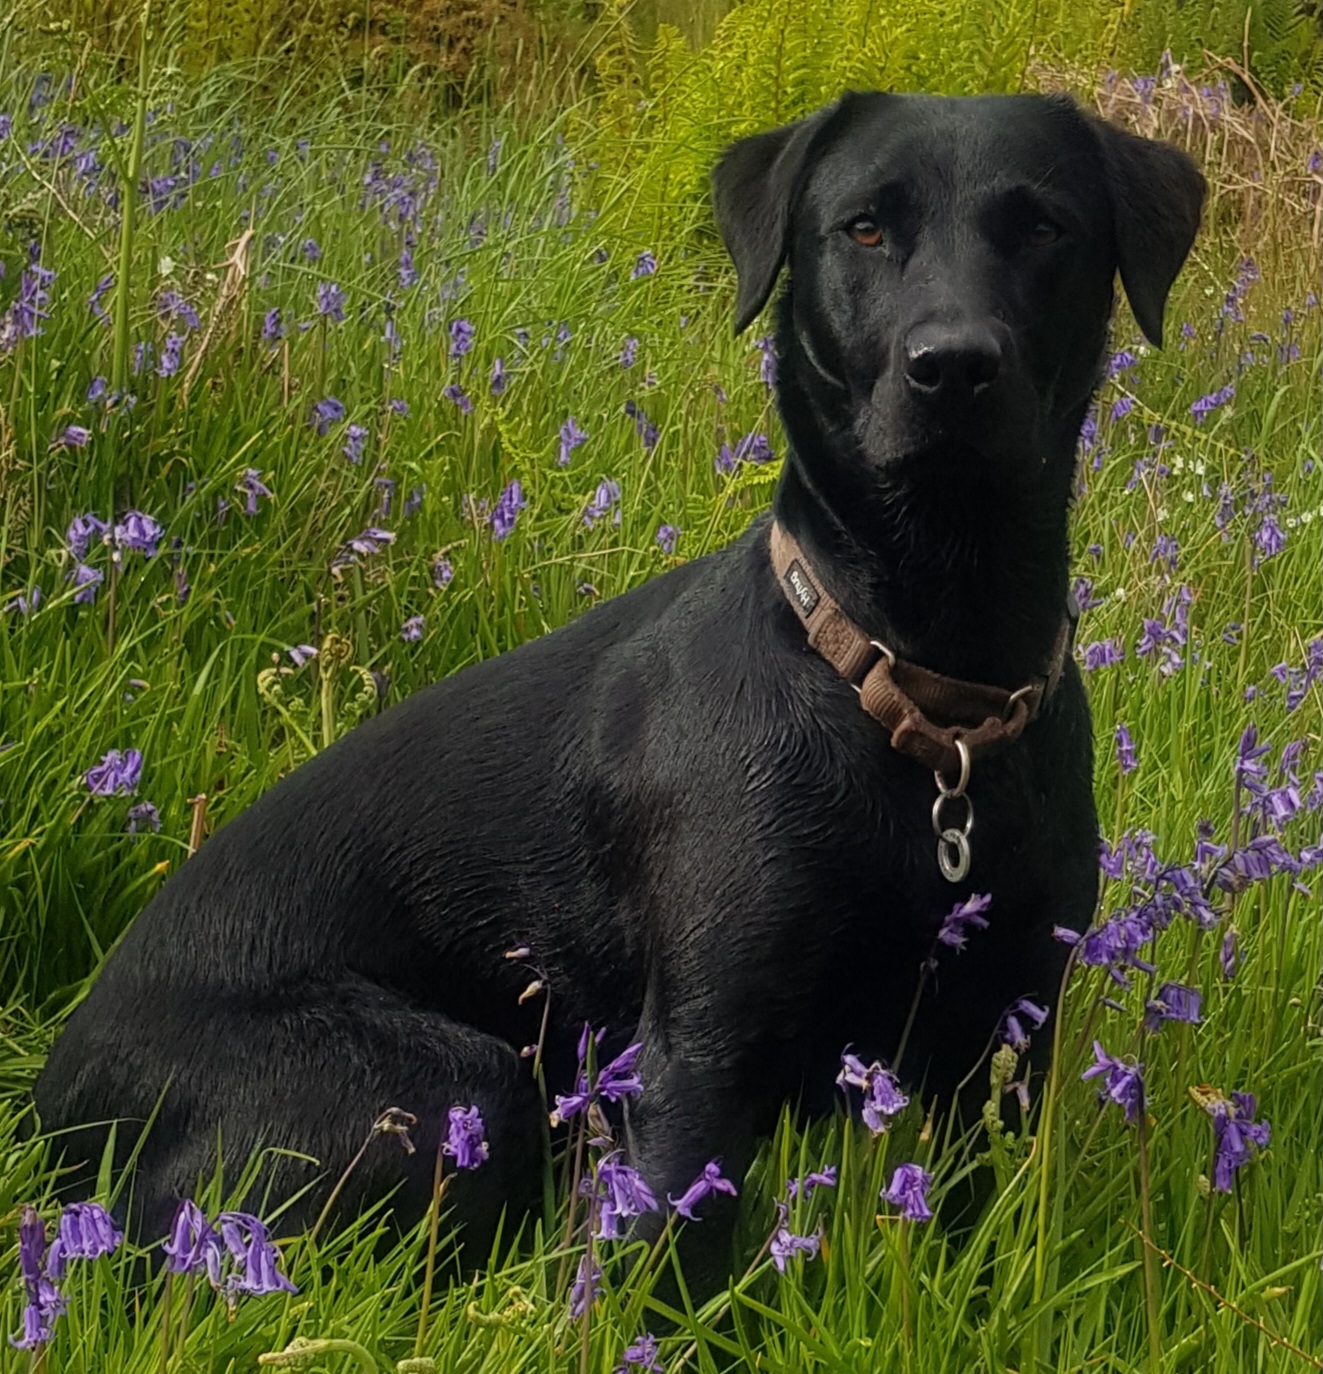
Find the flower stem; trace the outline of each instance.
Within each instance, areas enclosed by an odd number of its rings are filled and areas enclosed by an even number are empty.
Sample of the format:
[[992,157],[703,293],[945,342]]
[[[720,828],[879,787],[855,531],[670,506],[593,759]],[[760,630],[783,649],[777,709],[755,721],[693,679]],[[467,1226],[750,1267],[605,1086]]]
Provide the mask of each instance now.
[[443,1176],[443,1157],[439,1140],[437,1150],[434,1171],[432,1201],[428,1219],[428,1243],[418,1327],[414,1347],[414,1358],[420,1358],[423,1353],[433,1290],[441,1204],[450,1180]]
[[932,962],[931,956],[921,964],[919,980],[916,989],[891,1067],[892,1073],[899,1075],[901,1064],[917,1014]]
[[165,1279],[162,1304],[161,1329],[161,1374],[168,1374],[170,1355],[171,1313],[174,1278],[174,1273],[168,1271]]
[[1160,1306],[1156,1255],[1154,1251],[1151,1186],[1148,1151],[1147,1107],[1141,1105],[1138,1118],[1139,1165],[1143,1260],[1150,1374],[1161,1374],[1161,1355]]
[[120,393],[127,389],[129,371],[130,301],[137,187],[142,165],[148,96],[150,0],[144,0],[141,23],[138,90],[128,168],[122,198],[118,273],[116,285],[112,366],[112,388]]

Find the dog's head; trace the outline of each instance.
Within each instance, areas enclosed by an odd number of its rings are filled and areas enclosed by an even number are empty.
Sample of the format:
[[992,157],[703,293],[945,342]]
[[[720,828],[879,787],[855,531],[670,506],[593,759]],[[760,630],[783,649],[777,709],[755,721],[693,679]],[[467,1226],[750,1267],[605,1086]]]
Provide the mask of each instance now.
[[805,120],[736,142],[714,171],[715,218],[738,271],[737,329],[744,329],[765,305],[783,264],[790,268],[777,338],[791,365],[786,381],[810,410],[820,432],[849,442],[873,473],[971,463],[1010,476],[1070,453],[1100,370],[1117,271],[1145,336],[1160,345],[1166,298],[1198,229],[1205,183],[1189,157],[1167,145],[1128,134],[1080,111],[1067,97],[999,96],[967,98],[853,92]]

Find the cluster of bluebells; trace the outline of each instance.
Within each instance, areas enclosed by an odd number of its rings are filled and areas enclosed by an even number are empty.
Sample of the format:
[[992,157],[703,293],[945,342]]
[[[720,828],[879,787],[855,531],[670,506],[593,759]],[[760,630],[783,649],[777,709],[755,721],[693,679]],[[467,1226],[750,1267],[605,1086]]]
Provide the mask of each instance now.
[[161,1247],[165,1257],[165,1268],[168,1274],[204,1276],[232,1311],[242,1296],[257,1297],[279,1292],[297,1293],[295,1286],[280,1270],[280,1256],[263,1221],[242,1211],[222,1211],[212,1224],[194,1201],[185,1198],[177,1208],[169,1236]]
[[115,1253],[124,1237],[107,1211],[97,1203],[70,1203],[63,1211],[57,1224],[55,1238],[47,1245],[46,1224],[34,1207],[23,1206],[19,1228],[19,1261],[25,1296],[21,1332],[8,1338],[15,1348],[34,1351],[52,1340],[56,1322],[66,1309],[66,1299],[60,1288],[71,1261],[91,1261]]
[[74,589],[73,601],[78,604],[93,604],[106,573],[92,563],[95,550],[108,549],[110,561],[117,566],[121,565],[126,552],[136,552],[149,559],[157,555],[164,532],[162,527],[154,518],[136,510],[128,510],[117,520],[107,522],[91,511],[75,517],[66,531],[66,545],[75,565],[65,576]]

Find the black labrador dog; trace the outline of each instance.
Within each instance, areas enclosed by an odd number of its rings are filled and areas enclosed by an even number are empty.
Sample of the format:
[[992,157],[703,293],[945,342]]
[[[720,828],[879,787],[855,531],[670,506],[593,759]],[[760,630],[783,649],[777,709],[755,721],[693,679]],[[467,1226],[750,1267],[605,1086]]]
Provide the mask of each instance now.
[[[199,1175],[267,1144],[314,1157],[278,1165],[288,1189],[316,1180],[291,1217],[314,1217],[376,1115],[391,1105],[417,1114],[414,1156],[382,1142],[367,1152],[343,1198],[350,1207],[390,1193],[403,1221],[422,1215],[448,1107],[476,1102],[486,1123],[490,1162],[457,1180],[449,1201],[480,1248],[505,1206],[526,1207],[540,1192],[543,1106],[521,1048],[538,1038],[541,1001],[518,1001],[529,974],[504,956],[526,945],[551,988],[546,1060],[551,1090],[569,1091],[583,1023],[608,1029],[599,1056],[640,1040],[643,1089],[623,1124],[629,1155],[659,1196],[681,1193],[713,1156],[736,1177],[786,1101],[829,1108],[842,1050],[893,1058],[943,916],[970,894],[992,894],[986,926],[927,979],[904,1055],[904,1077],[947,1104],[1016,998],[1054,999],[1064,960],[1051,926],[1085,927],[1095,903],[1097,827],[1091,792],[1091,722],[1079,674],[1064,649],[1069,512],[1080,427],[1101,374],[1118,270],[1141,328],[1159,344],[1166,296],[1198,230],[1204,180],[1182,152],[1105,125],[1060,96],[948,98],[858,92],[800,122],[735,143],[714,171],[716,220],[738,271],[737,329],[753,321],[788,264],[776,329],[787,456],[773,503],[780,559],[773,567],[767,516],[733,544],[589,611],[569,626],[413,695],[298,769],[205,844],[142,912],[57,1042],[34,1092],[43,1129],[59,1130],[67,1158],[97,1161],[103,1135],[74,1128],[118,1117],[122,1147],[160,1104],[136,1164],[132,1223],[143,1236],[160,1235]],[[728,1247],[732,1206],[719,1197],[696,1235]],[[805,635],[825,610],[862,656]],[[858,687],[882,674],[886,709]]]

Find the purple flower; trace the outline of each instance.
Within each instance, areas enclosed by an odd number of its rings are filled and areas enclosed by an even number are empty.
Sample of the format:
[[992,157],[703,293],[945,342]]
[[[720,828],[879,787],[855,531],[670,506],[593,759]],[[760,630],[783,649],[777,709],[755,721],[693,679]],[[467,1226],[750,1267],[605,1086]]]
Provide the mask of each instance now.
[[345,442],[342,451],[348,460],[356,465],[362,461],[364,446],[368,437],[368,430],[363,426],[351,423],[347,427],[345,433]]
[[443,397],[456,405],[463,414],[471,414],[474,408],[473,402],[461,386],[456,383],[452,383],[443,388]]
[[115,278],[114,273],[108,273],[100,278],[87,300],[88,308],[101,323],[111,324],[111,317],[101,303],[104,297],[114,284]]
[[242,1212],[221,1212],[217,1219],[217,1228],[233,1267],[224,1285],[228,1297],[240,1294],[259,1296],[277,1292],[297,1293],[297,1289],[288,1278],[279,1271],[280,1257],[265,1225],[256,1217]]
[[425,617],[420,614],[409,618],[404,621],[401,631],[401,639],[406,642],[417,642],[422,639],[425,628]]
[[804,1254],[811,1258],[817,1257],[821,1244],[821,1235],[816,1233],[808,1236],[798,1235],[790,1231],[788,1224],[788,1209],[784,1203],[777,1202],[780,1222],[768,1249],[778,1272],[785,1274],[789,1259],[796,1254]]
[[94,604],[96,597],[96,589],[104,580],[104,573],[100,570],[79,562],[67,577],[74,583],[76,590],[73,598],[74,604]]
[[91,437],[90,430],[80,425],[70,424],[64,428],[61,432],[50,444],[51,449],[61,448],[69,449],[86,447]]
[[123,1240],[123,1235],[105,1208],[94,1202],[68,1204],[61,1215],[57,1235],[47,1258],[47,1270],[51,1278],[58,1280],[63,1276],[65,1264],[71,1259],[90,1260],[113,1254]]
[[881,1200],[902,1208],[902,1218],[916,1222],[927,1222],[934,1216],[927,1203],[927,1193],[932,1181],[932,1176],[915,1163],[905,1163],[898,1166],[894,1172],[891,1185],[881,1193]]
[[601,1267],[595,1262],[590,1264],[587,1254],[581,1258],[569,1296],[569,1312],[571,1319],[577,1320],[583,1316],[590,1306],[594,1304],[603,1292]]
[[493,365],[490,383],[490,391],[493,396],[501,396],[508,386],[509,377],[502,358],[498,356]]
[[1190,411],[1196,423],[1202,423],[1205,418],[1214,411],[1225,405],[1235,396],[1235,385],[1230,383],[1220,389],[1201,397],[1191,404]]
[[622,1352],[622,1363],[615,1369],[615,1374],[664,1374],[664,1367],[660,1360],[657,1339],[649,1333],[645,1333]]
[[1234,926],[1230,926],[1224,934],[1219,953],[1219,962],[1224,980],[1230,981],[1235,975],[1240,965],[1240,956],[1238,944],[1238,932]]
[[[654,1194],[644,1178],[636,1169],[609,1156],[599,1165],[596,1178],[597,1214],[597,1228],[594,1234],[597,1239],[612,1240],[622,1238],[621,1222],[659,1208]],[[585,1184],[590,1191],[594,1181],[586,1178]]]
[[316,312],[323,317],[328,317],[336,323],[342,322],[345,318],[344,308],[345,302],[344,294],[339,285],[333,282],[325,281],[318,284],[316,295]]
[[1143,1064],[1139,1063],[1129,1064],[1106,1054],[1100,1042],[1094,1040],[1095,1063],[1081,1074],[1082,1082],[1100,1076],[1105,1079],[1099,1094],[1124,1107],[1126,1122],[1134,1121],[1144,1106]]
[[446,587],[452,581],[454,574],[453,566],[449,559],[439,554],[432,561],[431,568],[433,583],[439,589]]
[[735,464],[743,461],[761,465],[774,460],[774,453],[766,435],[758,432],[752,432],[740,438],[735,447],[733,457]]
[[90,404],[97,404],[105,398],[108,390],[108,384],[105,376],[97,375],[89,385],[86,395],[86,401]]
[[636,1097],[642,1093],[643,1085],[634,1065],[642,1049],[642,1043],[631,1044],[599,1071],[595,1081],[591,1081],[586,1068],[590,1043],[600,1043],[606,1030],[594,1032],[586,1022],[580,1037],[578,1053],[579,1069],[574,1092],[569,1095],[556,1095],[553,1122],[562,1122],[585,1110],[595,1098],[601,1097],[614,1103],[628,1097]]
[[186,1199],[179,1203],[172,1224],[170,1237],[160,1246],[166,1256],[165,1268],[169,1273],[192,1274],[205,1269],[218,1284],[222,1251],[220,1238],[210,1225],[202,1212],[193,1201]]
[[1171,982],[1164,982],[1158,989],[1156,997],[1146,1002],[1145,1025],[1149,1033],[1157,1033],[1165,1022],[1176,1021],[1198,1024],[1201,1018],[1202,993],[1194,988]]
[[414,265],[412,250],[406,244],[401,251],[398,266],[398,277],[401,288],[406,290],[416,283],[419,278],[418,273]]
[[128,510],[112,528],[112,542],[117,550],[125,549],[138,552],[149,558],[157,554],[160,540],[163,535],[163,528],[155,519],[137,510]]
[[319,261],[323,256],[321,247],[315,238],[307,237],[301,244],[301,251],[307,260],[311,262]]
[[1213,1119],[1215,1142],[1215,1153],[1213,1186],[1218,1191],[1230,1193],[1236,1172],[1253,1157],[1253,1152],[1266,1149],[1270,1140],[1270,1124],[1265,1120],[1255,1123],[1251,1121],[1257,1110],[1255,1095],[1232,1091],[1230,1102],[1220,1097],[1206,1107]]
[[82,561],[86,556],[93,540],[100,542],[108,531],[109,527],[107,523],[99,519],[95,514],[88,513],[74,518],[67,530],[66,538],[69,548],[75,559]]
[[23,1315],[23,1328],[20,1334],[9,1338],[11,1345],[19,1349],[32,1349],[48,1342],[52,1338],[55,1322],[65,1309],[65,1301],[43,1263],[46,1255],[46,1240],[45,1225],[35,1207],[23,1205],[19,1227],[19,1248],[20,1268],[27,1300]]
[[171,289],[166,289],[159,293],[157,300],[157,317],[164,322],[178,322],[182,324],[186,332],[200,328],[200,320],[194,307],[179,293]]
[[336,397],[328,395],[313,405],[309,423],[314,424],[318,435],[324,437],[329,431],[330,427],[344,419],[346,413],[344,404]]
[[122,753],[118,750],[111,749],[99,763],[85,772],[85,782],[92,796],[108,796],[134,793],[140,779],[143,757],[139,750],[131,748]]
[[657,544],[666,555],[674,555],[678,540],[683,531],[678,528],[668,524],[662,524],[657,530],[655,538]]
[[359,535],[349,540],[342,551],[346,556],[345,561],[351,562],[356,561],[356,556],[371,556],[381,551],[382,547],[388,546],[394,542],[396,537],[394,533],[378,527],[368,527]]
[[516,477],[503,490],[489,518],[494,538],[499,542],[508,538],[514,527],[518,512],[526,508],[527,503],[523,495],[521,482]]
[[1122,775],[1128,774],[1137,768],[1137,756],[1134,743],[1127,726],[1123,723],[1118,723],[1115,732],[1115,738],[1118,766]]
[[154,804],[148,800],[135,805],[128,810],[126,829],[129,834],[137,834],[148,829],[155,833],[160,833],[161,823],[158,810]]
[[618,483],[609,479],[604,479],[599,483],[593,498],[586,508],[583,517],[583,522],[590,530],[598,522],[614,511],[614,524],[619,525],[621,521],[620,500],[620,488]]
[[1134,400],[1129,396],[1122,396],[1115,401],[1110,410],[1110,421],[1114,424],[1125,418],[1133,410]]
[[1117,637],[1104,640],[1096,641],[1082,647],[1084,671],[1091,672],[1117,665],[1124,661],[1125,653],[1121,640]]
[[1259,745],[1256,725],[1252,721],[1243,732],[1238,745],[1237,756],[1233,769],[1237,789],[1243,789],[1254,796],[1263,796],[1267,790],[1268,769],[1263,759],[1271,750],[1270,742]]
[[722,1193],[731,1196],[737,1195],[736,1184],[720,1175],[720,1160],[713,1160],[706,1164],[698,1177],[679,1198],[670,1195],[666,1198],[677,1214],[691,1221],[701,1220],[693,1213],[693,1208],[700,1202],[714,1193]]
[[461,359],[471,350],[475,336],[475,328],[469,320],[462,318],[454,320],[450,327],[450,337],[449,356],[453,359]]
[[802,1177],[793,1177],[787,1180],[787,1195],[793,1201],[801,1195],[807,1200],[817,1187],[836,1187],[838,1182],[838,1168],[834,1164],[820,1171],[812,1172]]
[[1139,358],[1131,351],[1123,349],[1116,353],[1110,358],[1107,369],[1107,380],[1114,380],[1125,372],[1139,368]]
[[625,414],[634,420],[636,431],[643,444],[645,451],[651,452],[659,442],[660,432],[658,428],[649,418],[643,408],[630,398],[624,403]]
[[308,644],[302,644],[291,647],[287,651],[288,655],[296,668],[301,668],[305,663],[314,659],[318,656],[318,651],[315,646]]
[[863,1092],[862,1118],[873,1136],[889,1130],[890,1119],[904,1110],[910,1099],[900,1091],[898,1078],[876,1061],[867,1066],[856,1056],[847,1051],[842,1054],[842,1067],[835,1082],[844,1089],[850,1086],[858,1088]]
[[627,336],[617,360],[622,369],[633,367],[637,359],[637,352],[639,344],[638,338],[631,336]]
[[559,433],[560,444],[558,462],[559,466],[564,467],[568,466],[573,450],[579,446],[589,437],[588,432],[580,428],[574,416],[569,416],[561,427]]
[[975,894],[965,901],[956,904],[943,920],[936,938],[937,942],[957,950],[965,949],[967,929],[987,929],[989,924],[982,914],[989,908],[992,899],[991,894]]
[[657,271],[658,265],[655,255],[648,249],[639,254],[631,273],[631,279],[636,280],[653,274]]
[[484,1137],[485,1126],[477,1106],[473,1105],[467,1108],[452,1106],[448,1113],[448,1138],[441,1148],[443,1154],[454,1157],[457,1169],[473,1170],[479,1168],[489,1158],[489,1146]]
[[43,598],[43,594],[39,586],[34,585],[27,594],[19,593],[4,604],[3,609],[5,613],[16,612],[25,618],[39,608]]
[[778,361],[775,349],[775,341],[773,335],[767,334],[754,341],[761,354],[760,363],[760,377],[769,390],[775,386],[778,378]]
[[274,307],[267,311],[264,317],[261,335],[262,340],[269,348],[275,348],[286,333],[279,307]]
[[1001,1025],[1001,1039],[1019,1053],[1027,1052],[1030,1044],[1029,1036],[1022,1023],[1027,1020],[1035,1031],[1042,1028],[1050,1014],[1049,1009],[1039,1005],[1027,998],[1019,998],[1003,1013]]
[[1286,535],[1281,529],[1272,513],[1268,512],[1263,517],[1261,523],[1254,536],[1255,547],[1261,560],[1274,557],[1281,553],[1286,544]]
[[245,469],[243,474],[234,486],[245,498],[244,514],[248,516],[257,515],[259,498],[271,498],[273,493],[261,480],[261,470],[249,467]]

